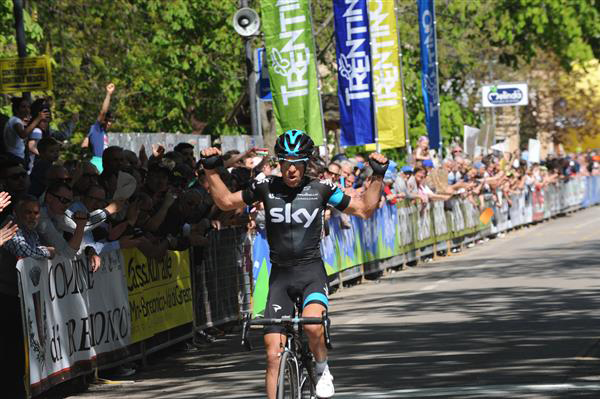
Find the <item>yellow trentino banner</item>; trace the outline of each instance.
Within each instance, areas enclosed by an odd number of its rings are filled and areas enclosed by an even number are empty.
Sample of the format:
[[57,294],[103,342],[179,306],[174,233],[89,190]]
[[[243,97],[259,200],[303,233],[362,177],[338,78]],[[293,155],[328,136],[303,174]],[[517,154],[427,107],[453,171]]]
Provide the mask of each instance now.
[[135,343],[153,336],[158,333],[193,321],[193,307],[189,255],[188,251],[169,251],[162,260],[148,259],[137,249],[126,249],[122,250],[124,261],[131,315],[131,343]]
[[[372,72],[378,136],[378,141],[383,149],[397,148],[405,146],[404,121],[402,88],[400,75],[399,52],[398,36],[394,6],[394,0],[368,0],[371,49],[371,64]],[[374,150],[376,145],[368,145],[367,150]]]

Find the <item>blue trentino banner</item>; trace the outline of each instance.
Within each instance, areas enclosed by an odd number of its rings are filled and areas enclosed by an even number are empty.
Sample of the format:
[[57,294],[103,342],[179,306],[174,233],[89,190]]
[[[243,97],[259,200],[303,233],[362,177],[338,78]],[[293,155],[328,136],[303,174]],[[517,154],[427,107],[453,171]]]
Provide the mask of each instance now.
[[341,133],[341,146],[362,145],[374,142],[374,117],[372,95],[372,82],[370,60],[369,27],[367,0],[333,0],[338,70],[338,94],[340,111]]
[[434,0],[417,0],[418,6],[420,41],[420,46],[422,73],[422,90],[425,108],[427,129],[430,143],[430,147],[435,149],[439,148],[441,139],[440,135],[439,112],[439,88],[436,63],[437,59],[434,18],[435,14],[434,9]]

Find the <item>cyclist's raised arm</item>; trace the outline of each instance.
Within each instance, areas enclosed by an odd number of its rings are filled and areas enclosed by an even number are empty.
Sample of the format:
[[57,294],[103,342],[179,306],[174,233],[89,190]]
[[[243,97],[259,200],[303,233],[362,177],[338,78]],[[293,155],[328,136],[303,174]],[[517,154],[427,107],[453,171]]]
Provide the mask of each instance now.
[[222,180],[217,170],[218,167],[223,166],[223,162],[220,150],[216,148],[209,148],[202,151],[202,163],[206,172],[207,181],[209,185],[211,195],[216,205],[223,211],[233,210],[242,208],[246,205],[242,195],[242,191],[238,191],[233,193],[229,190]]
[[369,164],[373,170],[373,174],[370,178],[367,189],[363,195],[358,197],[352,197],[344,212],[345,213],[357,216],[366,219],[372,216],[378,206],[380,199],[383,186],[383,179],[389,163],[386,157],[377,153],[372,153],[369,158]]

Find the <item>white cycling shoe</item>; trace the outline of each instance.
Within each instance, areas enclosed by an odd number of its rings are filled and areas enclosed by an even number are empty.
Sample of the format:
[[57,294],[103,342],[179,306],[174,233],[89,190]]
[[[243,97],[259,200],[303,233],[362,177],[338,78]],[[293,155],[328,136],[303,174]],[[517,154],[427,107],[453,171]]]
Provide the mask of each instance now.
[[325,399],[333,397],[335,392],[333,382],[333,377],[327,368],[320,376],[316,385],[316,396],[321,399]]

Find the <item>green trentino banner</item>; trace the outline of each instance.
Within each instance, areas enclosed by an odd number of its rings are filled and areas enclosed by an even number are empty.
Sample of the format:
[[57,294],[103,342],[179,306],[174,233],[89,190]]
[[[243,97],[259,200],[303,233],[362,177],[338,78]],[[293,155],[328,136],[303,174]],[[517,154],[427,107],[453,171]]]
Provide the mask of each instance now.
[[304,129],[318,145],[324,144],[324,137],[320,97],[318,87],[314,39],[312,34],[310,4],[308,0],[261,0],[262,25],[265,38],[270,81],[278,134],[290,129]]

